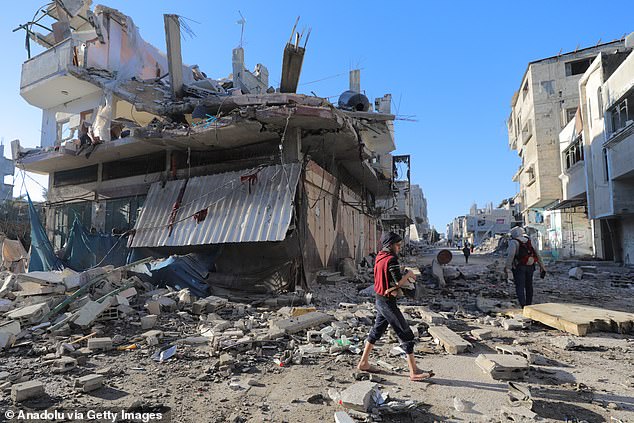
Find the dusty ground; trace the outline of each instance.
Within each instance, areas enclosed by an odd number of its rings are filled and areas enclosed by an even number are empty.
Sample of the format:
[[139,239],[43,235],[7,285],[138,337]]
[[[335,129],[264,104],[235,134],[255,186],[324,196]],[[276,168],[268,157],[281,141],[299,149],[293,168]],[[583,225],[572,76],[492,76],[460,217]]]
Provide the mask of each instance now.
[[[329,399],[328,389],[342,390],[354,382],[353,372],[358,356],[351,353],[305,357],[302,364],[280,367],[273,362],[273,355],[305,342],[304,332],[290,338],[257,343],[248,350],[232,353],[238,364],[231,375],[223,372],[210,345],[179,345],[176,357],[160,364],[149,357],[157,348],[147,346],[131,351],[114,351],[89,356],[87,364],[65,374],[53,374],[33,345],[15,348],[1,357],[0,371],[9,371],[13,380],[46,380],[46,397],[29,401],[20,406],[33,409],[87,407],[126,408],[134,404],[168,411],[173,422],[267,421],[272,422],[332,422],[334,412],[343,408]],[[562,422],[634,422],[634,340],[632,335],[598,334],[582,338],[574,337],[535,323],[527,330],[511,331],[478,323],[477,318],[484,315],[474,307],[478,293],[503,301],[512,300],[512,285],[485,277],[480,279],[453,281],[444,292],[426,283],[420,303],[445,313],[450,319],[447,325],[467,339],[470,329],[485,327],[493,330],[494,339],[483,341],[470,340],[475,348],[466,354],[450,355],[440,350],[426,334],[424,324],[419,324],[421,339],[417,346],[420,367],[435,370],[436,376],[430,383],[411,383],[406,376],[405,359],[388,353],[396,344],[386,337],[371,356],[374,361],[381,359],[402,370],[382,374],[381,389],[395,399],[420,401],[421,406],[410,414],[382,415],[382,421],[413,422],[452,421],[461,422],[500,421],[499,410],[507,401],[507,385],[492,379],[473,363],[479,353],[492,352],[497,344],[522,344],[538,356],[525,382],[530,385],[534,400],[534,411],[544,420]],[[554,273],[537,282],[535,302],[575,302],[633,312],[631,277],[620,268],[600,268],[596,278],[579,281],[567,279],[568,264],[551,267]],[[340,301],[364,303],[371,300],[357,295],[357,290],[366,286],[343,281],[335,286],[318,287],[314,293],[318,309],[336,310]],[[197,322],[172,314],[161,314],[157,328],[169,333],[196,335]],[[96,371],[106,375],[106,387],[90,394],[76,393],[72,388],[72,379]],[[128,341],[142,330],[128,322],[118,322],[102,329],[107,336],[121,335]],[[500,258],[475,254],[467,267],[478,269]],[[350,329],[350,335],[362,340],[368,328],[360,318],[359,325]],[[575,350],[564,350],[556,345],[559,338],[572,338],[577,344]],[[470,412],[457,412],[454,407],[454,396],[473,406]],[[0,404],[2,410],[13,407],[5,391]],[[431,262],[432,253],[414,259],[421,266]],[[464,267],[462,256],[455,253],[454,263]],[[252,310],[248,313],[267,313],[268,309]],[[316,394],[322,394],[323,400],[312,397]],[[613,286],[612,279],[621,281]]]

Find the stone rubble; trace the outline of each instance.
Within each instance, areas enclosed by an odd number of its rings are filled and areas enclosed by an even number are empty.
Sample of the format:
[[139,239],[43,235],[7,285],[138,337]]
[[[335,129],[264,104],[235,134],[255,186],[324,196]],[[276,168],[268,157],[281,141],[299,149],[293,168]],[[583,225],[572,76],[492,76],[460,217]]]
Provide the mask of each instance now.
[[[295,385],[284,376],[309,370],[300,382],[311,386],[319,379],[330,388],[292,400],[315,407],[326,407],[338,422],[422,418],[433,409],[447,417],[457,412],[454,407],[432,397],[410,397],[405,390],[389,381],[392,374],[406,375],[407,365],[398,340],[390,329],[378,344],[372,359],[385,375],[355,371],[354,367],[374,318],[373,299],[362,294],[371,287],[371,257],[352,272],[348,262],[343,275],[321,274],[337,278],[333,283],[313,283],[313,304],[298,305],[275,298],[244,303],[214,296],[198,299],[186,290],[154,287],[124,272],[100,273],[108,276],[60,309],[58,305],[86,283],[88,276],[66,280],[71,289],[51,285],[50,278],[44,284],[47,294],[21,296],[19,284],[5,282],[17,279],[11,274],[0,275],[4,281],[2,295],[9,305],[0,324],[1,353],[0,388],[12,398],[0,400],[0,407],[18,403],[33,407],[43,400],[56,405],[89,404],[86,393],[125,389],[132,382],[142,394],[133,396],[145,407],[167,407],[181,416],[190,414],[181,407],[189,402],[185,399],[173,402],[169,380],[182,374],[191,381],[191,387],[179,381],[180,389],[207,392],[221,385],[246,401],[234,421],[278,421],[265,391],[274,385],[275,376],[284,384]],[[417,339],[415,354],[422,365],[435,356],[450,361],[462,356],[477,373],[498,379],[520,379],[540,392],[539,386],[566,384],[555,364],[564,357],[579,357],[596,350],[607,364],[614,359],[633,360],[634,344],[626,335],[613,334],[610,342],[589,343],[573,336],[559,336],[558,332],[523,318],[514,303],[513,287],[500,276],[502,263],[487,255],[493,263],[453,266],[443,288],[433,276],[430,264],[420,264],[420,257],[409,258],[409,264],[421,269],[414,288],[400,300],[400,306]],[[552,264],[548,284],[539,287],[540,300],[556,300],[564,289],[571,302],[585,289],[585,295],[612,307],[623,308],[627,301],[623,291],[631,288],[610,284],[611,279],[621,281],[632,276],[628,269],[595,268],[596,278],[568,279],[566,263]],[[525,401],[521,410],[513,406],[498,406],[498,413],[509,418],[527,418],[540,411]],[[133,381],[142,376],[165,383],[165,387],[152,392]],[[629,412],[627,405],[614,400],[605,403],[605,414]],[[214,421],[227,421],[231,414],[219,399]],[[434,392],[433,383],[425,391]],[[40,291],[31,284],[30,292]],[[485,406],[474,402],[474,409]],[[590,400],[588,407],[598,407]],[[606,407],[616,403],[618,409]]]

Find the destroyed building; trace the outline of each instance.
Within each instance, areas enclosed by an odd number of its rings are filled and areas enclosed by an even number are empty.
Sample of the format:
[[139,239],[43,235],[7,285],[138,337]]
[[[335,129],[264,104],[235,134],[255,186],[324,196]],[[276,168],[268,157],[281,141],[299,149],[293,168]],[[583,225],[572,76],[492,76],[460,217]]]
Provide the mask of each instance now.
[[4,144],[0,144],[0,203],[6,202],[6,201],[11,199],[13,194],[13,185],[5,183],[5,178],[8,176],[13,176],[15,169],[13,161],[9,159],[4,156]]
[[55,19],[52,30],[42,35],[35,26],[24,25],[29,41],[45,49],[23,62],[20,93],[29,104],[42,109],[41,147],[30,150],[13,141],[13,152],[20,169],[49,176],[46,233],[56,251],[66,246],[77,223],[88,232],[125,238],[129,258],[195,253],[205,255],[213,264],[209,284],[222,287],[259,290],[288,287],[310,280],[316,270],[336,266],[341,259],[349,257],[357,261],[376,249],[380,217],[376,198],[390,196],[394,189],[390,152],[395,149],[390,95],[375,100],[373,111],[368,98],[361,92],[358,72],[351,76],[351,89],[344,92],[336,105],[323,98],[296,93],[307,39],[294,31],[284,50],[280,88],[269,86],[268,68],[259,63],[252,72],[245,67],[245,50],[239,46],[232,51],[233,75],[219,79],[210,78],[197,66],[184,65],[180,52],[181,21],[177,15],[165,15],[166,54],[143,40],[132,19],[117,10],[87,2],[54,2],[42,12]]

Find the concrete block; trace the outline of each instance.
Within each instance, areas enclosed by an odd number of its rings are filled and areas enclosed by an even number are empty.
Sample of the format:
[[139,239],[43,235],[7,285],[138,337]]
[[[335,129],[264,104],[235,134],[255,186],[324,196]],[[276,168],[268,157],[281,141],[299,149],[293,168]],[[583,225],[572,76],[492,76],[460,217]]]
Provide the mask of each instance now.
[[161,309],[160,304],[158,301],[154,300],[147,300],[144,306],[149,313],[153,315],[160,315]]
[[519,330],[524,329],[524,327],[522,323],[513,319],[507,319],[503,320],[502,325],[505,330]]
[[580,280],[582,279],[584,272],[582,268],[580,267],[575,267],[571,269],[570,269],[568,273],[569,277],[573,279]]
[[435,341],[445,349],[449,354],[458,354],[466,351],[472,347],[472,345],[446,326],[430,326],[428,329],[429,334],[433,337]]
[[141,328],[145,330],[153,328],[156,324],[158,319],[157,315],[150,314],[152,315],[143,316],[140,320],[141,324]]
[[44,386],[42,382],[36,381],[34,380],[16,384],[11,387],[11,397],[14,402],[21,402],[31,398],[34,398],[45,394]]
[[71,357],[63,357],[58,359],[53,362],[53,367],[52,371],[55,373],[65,373],[72,370],[77,367],[77,360]]
[[88,340],[87,346],[90,350],[95,351],[110,351],[113,347],[113,343],[111,338],[107,337],[103,337],[101,338],[92,338]]
[[76,379],[74,383],[74,388],[79,391],[84,392],[88,392],[96,390],[103,386],[104,376],[99,374],[90,374],[77,379]]
[[492,336],[492,331],[488,329],[475,329],[471,331],[471,335],[475,338],[479,340],[483,340],[490,339]]
[[377,398],[380,394],[377,383],[365,381],[355,383],[342,392],[341,397],[341,402],[343,406],[354,410],[365,412],[369,411],[375,404]]
[[314,311],[316,312],[311,312],[298,317],[292,317],[271,322],[271,328],[282,331],[287,334],[292,334],[333,321],[334,317],[326,313]]
[[443,316],[426,308],[422,308],[418,310],[422,316],[422,320],[429,324],[438,325],[444,324],[447,319]]
[[349,414],[344,411],[337,411],[339,412],[335,412],[334,417],[335,423],[355,423],[355,420],[351,418]]
[[484,372],[489,374],[494,380],[510,380],[523,379],[528,373],[529,363],[524,357],[514,355],[490,354],[480,354],[475,361],[476,365],[481,368]]

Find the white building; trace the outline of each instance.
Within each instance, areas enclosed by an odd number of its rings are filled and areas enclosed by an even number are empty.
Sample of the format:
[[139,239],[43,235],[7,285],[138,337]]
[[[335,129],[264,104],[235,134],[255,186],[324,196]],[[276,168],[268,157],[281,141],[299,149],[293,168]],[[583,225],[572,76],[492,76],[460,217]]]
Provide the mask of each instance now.
[[[581,110],[581,137],[584,149],[584,165],[587,191],[588,215],[593,220],[595,253],[598,257],[634,265],[634,55],[630,49],[624,52],[599,54],[584,74],[579,83]],[[626,43],[628,47],[634,46],[634,35],[630,35]]]
[[509,145],[511,149],[517,151],[522,163],[512,179],[519,183],[519,198],[525,225],[531,230],[538,233],[539,246],[543,249],[549,249],[546,223],[544,213],[547,208],[562,199],[561,168],[561,152],[559,146],[559,132],[574,118],[579,102],[579,94],[578,83],[583,74],[600,52],[613,52],[624,46],[624,40],[616,41],[574,51],[535,61],[529,63],[518,90],[513,96],[511,113],[508,120]]

